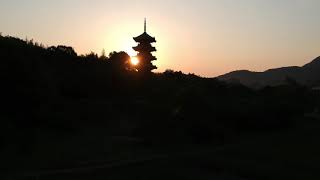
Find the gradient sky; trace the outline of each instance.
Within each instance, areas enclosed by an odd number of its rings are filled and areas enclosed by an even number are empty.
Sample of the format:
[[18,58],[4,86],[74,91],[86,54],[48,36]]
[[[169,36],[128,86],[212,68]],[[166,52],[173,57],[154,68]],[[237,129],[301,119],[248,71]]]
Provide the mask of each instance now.
[[191,72],[202,76],[213,77],[234,70],[245,69],[260,71],[276,67],[294,65],[302,65],[320,55],[320,0],[0,0],[0,31],[4,35],[10,35],[22,38],[29,38],[47,45],[56,45],[60,44],[72,46],[80,54],[85,54],[92,51],[100,54],[103,48],[108,52],[115,50],[117,51],[124,50],[133,56],[131,48],[135,43],[131,38],[143,33],[143,20],[145,16],[148,21],[148,33],[156,38],[158,42],[155,45],[159,51],[155,54],[158,58],[156,64],[161,72],[167,69],[181,70],[186,73]]

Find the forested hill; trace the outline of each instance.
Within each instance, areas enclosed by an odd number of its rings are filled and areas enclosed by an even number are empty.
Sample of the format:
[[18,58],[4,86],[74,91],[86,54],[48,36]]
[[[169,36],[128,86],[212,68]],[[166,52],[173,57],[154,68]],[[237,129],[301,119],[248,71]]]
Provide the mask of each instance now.
[[218,77],[218,79],[224,80],[230,82],[237,82],[250,87],[255,88],[259,88],[267,86],[275,86],[288,83],[289,82],[296,81],[297,83],[311,87],[320,87],[320,57],[318,57],[306,65],[299,67],[295,66],[291,67],[287,67],[272,69],[268,70],[264,72],[253,72],[244,70],[231,72],[224,75]]

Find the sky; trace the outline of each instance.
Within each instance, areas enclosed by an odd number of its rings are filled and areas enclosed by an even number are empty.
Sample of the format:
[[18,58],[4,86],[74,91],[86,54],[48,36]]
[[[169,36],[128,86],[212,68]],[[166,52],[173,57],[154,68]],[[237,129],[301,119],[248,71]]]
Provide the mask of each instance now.
[[87,54],[93,52],[100,54],[104,48],[106,52],[117,51],[125,51],[131,55],[135,55],[131,47],[136,45],[132,37],[140,35],[143,31],[143,20],[147,17],[147,32],[158,40],[154,45],[158,51],[154,54],[158,59],[155,63],[158,67],[158,72],[162,72],[168,69],[210,77],[214,77],[231,71],[246,69],[253,71],[263,71],[267,69],[285,66],[300,66],[309,62],[320,54],[320,25],[319,14],[320,0],[53,0],[0,0],[0,31],[4,35],[10,35],[25,39],[33,39],[46,45],[66,45],[71,46],[80,54]]

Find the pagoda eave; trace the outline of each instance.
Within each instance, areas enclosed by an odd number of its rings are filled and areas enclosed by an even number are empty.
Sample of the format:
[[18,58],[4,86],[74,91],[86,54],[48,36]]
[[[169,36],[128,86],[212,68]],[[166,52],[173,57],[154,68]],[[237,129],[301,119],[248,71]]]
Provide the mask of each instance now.
[[141,43],[142,42],[152,43],[156,43],[157,41],[154,39],[143,39],[136,37],[138,38],[133,38],[135,42]]
[[145,32],[139,36],[132,38],[137,42],[141,42],[139,43],[143,42],[150,43],[155,43],[156,41],[156,39]]
[[143,51],[152,52],[157,51],[155,47],[141,47],[140,45],[132,48],[134,49],[134,50],[139,52]]

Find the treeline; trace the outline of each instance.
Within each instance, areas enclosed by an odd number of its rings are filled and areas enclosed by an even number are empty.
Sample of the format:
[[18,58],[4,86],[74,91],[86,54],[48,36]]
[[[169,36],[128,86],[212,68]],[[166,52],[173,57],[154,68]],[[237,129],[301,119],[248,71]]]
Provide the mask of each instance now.
[[[108,57],[103,55],[99,56],[94,53],[79,56],[72,47],[60,46],[45,47],[41,44],[8,36],[0,36],[0,56],[1,78],[2,78],[1,87],[2,104],[0,128],[1,139],[9,143],[18,139],[24,142],[23,138],[27,138],[32,139],[38,129],[45,131],[49,128],[60,133],[60,129],[77,129],[77,122],[82,121],[76,117],[80,117],[86,120],[86,112],[81,112],[75,117],[72,117],[76,113],[71,113],[68,111],[75,111],[65,107],[69,102],[83,99],[96,98],[107,98],[114,97],[114,94],[120,94],[123,89],[121,88],[122,84],[132,83],[126,77],[133,73],[128,64],[129,56],[123,52],[111,52]],[[123,83],[117,83],[123,80]]]
[[314,92],[307,88],[294,83],[286,85],[255,90],[238,84],[229,84],[213,78],[204,78],[191,74],[186,74],[169,70],[163,73],[146,74],[140,74],[133,69],[129,62],[129,56],[124,52],[113,52],[108,56],[91,53],[87,55],[77,55],[72,47],[62,46],[45,47],[31,41],[26,41],[11,37],[0,36],[0,62],[2,82],[1,88],[2,104],[0,128],[3,146],[13,143],[22,143],[32,144],[33,140],[44,134],[56,134],[73,133],[88,127],[104,127],[108,134],[126,135],[141,138],[148,144],[193,143],[223,143],[233,139],[242,133],[253,133],[282,130],[294,125],[294,119],[302,117],[306,112],[311,112],[319,105]]

